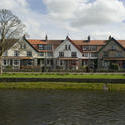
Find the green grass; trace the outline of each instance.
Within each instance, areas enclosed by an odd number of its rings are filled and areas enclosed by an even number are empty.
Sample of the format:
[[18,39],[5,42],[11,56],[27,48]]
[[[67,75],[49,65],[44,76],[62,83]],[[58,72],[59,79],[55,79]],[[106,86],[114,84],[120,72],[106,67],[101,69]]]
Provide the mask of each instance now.
[[[104,90],[104,84],[102,83],[98,84],[100,83],[69,83],[71,82],[65,83],[61,82],[57,83],[53,83],[49,82],[48,83],[40,82],[28,82],[10,83],[3,82],[1,83],[0,84],[0,89],[60,89],[65,90],[72,89],[79,90],[77,89],[93,90]],[[125,84],[107,84],[108,90],[125,90]]]
[[67,73],[55,73],[51,74],[47,73],[49,74],[45,73],[47,74],[43,73],[5,73],[1,75],[0,74],[0,78],[88,78],[93,79],[97,78],[112,79],[125,79],[125,74],[105,74],[107,73],[103,74],[79,74],[75,73],[77,74]]

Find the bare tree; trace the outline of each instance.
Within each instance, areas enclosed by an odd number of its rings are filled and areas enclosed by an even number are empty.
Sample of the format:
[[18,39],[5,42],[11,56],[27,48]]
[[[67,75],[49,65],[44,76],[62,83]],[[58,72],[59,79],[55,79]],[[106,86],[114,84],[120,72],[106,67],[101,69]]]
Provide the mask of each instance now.
[[13,45],[13,43],[20,41],[18,40],[23,36],[24,30],[24,26],[25,28],[24,24],[22,24],[21,20],[16,16],[9,10],[4,9],[0,9],[0,65],[1,69],[0,71],[2,74],[2,54]]

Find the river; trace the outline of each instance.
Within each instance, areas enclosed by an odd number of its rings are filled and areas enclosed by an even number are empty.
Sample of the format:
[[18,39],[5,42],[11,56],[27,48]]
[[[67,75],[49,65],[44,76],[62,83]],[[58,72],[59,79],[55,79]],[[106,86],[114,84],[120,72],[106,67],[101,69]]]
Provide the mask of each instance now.
[[0,90],[0,125],[125,125],[125,92],[121,92],[97,91],[74,90],[43,90],[39,89],[31,90],[12,90],[7,89],[3,90]]

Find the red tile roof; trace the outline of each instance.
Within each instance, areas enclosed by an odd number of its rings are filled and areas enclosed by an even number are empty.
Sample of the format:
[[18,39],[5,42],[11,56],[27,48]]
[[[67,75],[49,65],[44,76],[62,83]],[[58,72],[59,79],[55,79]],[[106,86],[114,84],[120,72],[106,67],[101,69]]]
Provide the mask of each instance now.
[[[105,42],[108,42],[108,40],[89,40],[91,41],[83,40],[71,40],[67,35],[67,39],[81,52],[83,52],[82,47],[82,46],[89,45],[97,45],[98,46],[97,51],[103,46],[107,43]],[[29,42],[29,43],[36,51],[41,52],[47,52],[47,50],[39,50],[37,45],[40,44],[46,45],[47,44],[52,44],[53,46],[54,51],[64,40],[46,40],[48,41],[43,40],[29,39],[26,40]],[[125,48],[125,40],[117,40],[121,45]]]
[[76,44],[67,36],[67,39],[79,50],[82,54],[82,50],[81,47]]
[[80,45],[101,45],[99,46],[106,45],[104,44],[108,41],[106,40],[89,40],[91,41],[83,40],[71,40],[75,43],[73,44]]
[[41,52],[52,52],[49,50],[39,50],[37,45],[42,44],[43,45],[52,44],[53,46],[52,50],[53,49],[55,49],[64,41],[62,40],[46,40],[48,41],[43,40],[29,39],[27,39],[27,43],[28,41],[29,43],[36,51]]
[[38,40],[28,39],[28,42],[31,44],[37,45],[38,44],[47,44],[47,42],[46,41]]
[[121,45],[125,48],[125,40],[117,40]]

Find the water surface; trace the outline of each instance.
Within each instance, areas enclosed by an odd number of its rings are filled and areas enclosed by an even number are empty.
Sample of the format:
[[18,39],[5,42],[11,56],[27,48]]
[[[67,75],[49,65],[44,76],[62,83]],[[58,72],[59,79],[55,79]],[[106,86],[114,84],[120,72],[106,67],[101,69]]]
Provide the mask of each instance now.
[[42,90],[38,89],[34,90],[9,90],[5,89],[7,90],[0,90],[0,125],[125,125],[125,92],[116,92],[100,91],[96,91],[74,90]]

